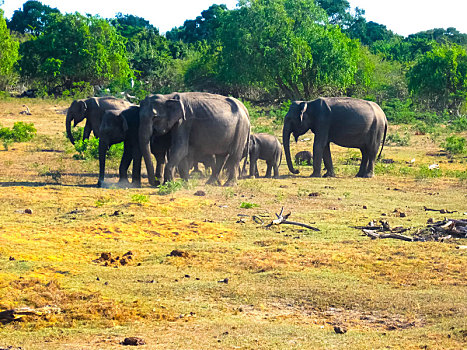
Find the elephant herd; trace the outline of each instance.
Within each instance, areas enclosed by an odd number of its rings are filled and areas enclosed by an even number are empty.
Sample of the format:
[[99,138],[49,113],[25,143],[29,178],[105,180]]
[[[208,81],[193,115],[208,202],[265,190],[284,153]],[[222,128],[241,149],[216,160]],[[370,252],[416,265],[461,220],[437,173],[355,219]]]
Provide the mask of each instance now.
[[[89,138],[91,131],[99,138],[99,173],[98,188],[104,184],[106,154],[111,145],[124,142],[124,149],[119,168],[119,183],[128,184],[128,167],[133,163],[132,186],[137,187],[141,186],[141,160],[145,162],[149,183],[154,186],[173,180],[176,170],[184,180],[188,179],[190,169],[200,162],[212,169],[207,184],[220,184],[219,175],[224,168],[228,173],[227,186],[235,184],[240,173],[245,172],[246,158],[250,158],[250,176],[258,176],[256,163],[259,158],[267,161],[266,177],[278,177],[282,154],[282,146],[275,136],[267,134],[251,134],[249,114],[245,106],[235,98],[200,92],[163,94],[148,95],[138,106],[114,97],[97,97],[73,101],[67,111],[66,128],[68,138],[74,143],[71,124],[77,125],[86,118],[83,139]],[[312,156],[313,171],[312,176],[321,177],[321,164],[323,160],[326,171],[325,176],[334,176],[329,143],[333,142],[343,147],[360,148],[362,155],[362,162],[357,177],[371,177],[380,144],[384,145],[387,129],[387,121],[383,111],[376,103],[352,98],[319,98],[313,101],[293,101],[284,120],[283,133],[283,143],[288,169],[295,174],[299,173],[292,165],[290,153],[290,134],[294,134],[295,140],[309,130],[314,133],[313,156],[307,151],[297,154],[296,163],[303,161],[311,162]],[[154,169],[151,152],[157,161]],[[245,158],[242,170],[239,162]]]

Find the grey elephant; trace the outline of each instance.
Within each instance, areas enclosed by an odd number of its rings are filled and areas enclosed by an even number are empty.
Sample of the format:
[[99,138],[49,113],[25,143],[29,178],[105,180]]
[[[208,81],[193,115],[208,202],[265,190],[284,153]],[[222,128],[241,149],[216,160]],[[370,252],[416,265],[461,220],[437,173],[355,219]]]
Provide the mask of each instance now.
[[[259,175],[257,167],[257,159],[265,160],[267,164],[267,168],[265,177],[270,179],[273,169],[274,171],[274,178],[279,178],[279,166],[281,162],[282,154],[282,147],[279,141],[275,136],[265,133],[259,133],[250,135],[249,147],[248,151],[250,160],[250,168],[249,177],[258,177]],[[245,171],[246,160],[245,160],[243,168]]]
[[387,131],[388,123],[385,115],[381,108],[374,102],[351,98],[337,97],[335,98],[321,98],[311,101],[293,101],[284,120],[283,133],[283,144],[288,167],[291,173],[297,174],[299,170],[293,169],[290,153],[290,134],[292,133],[297,141],[299,136],[310,130],[315,134],[313,148],[313,170],[312,177],[320,177],[322,160],[327,171],[324,176],[335,176],[330,149],[330,141],[342,147],[357,148],[361,150],[362,158],[360,168],[356,177],[372,177],[374,173],[374,164],[381,144],[380,156],[383,149]]
[[306,151],[301,151],[295,154],[295,164],[298,165],[308,165],[308,166],[313,164],[312,159],[312,153],[309,151],[308,151],[304,150]]
[[[141,187],[141,162],[142,156],[139,143],[139,128],[140,110],[139,106],[132,106],[122,111],[116,110],[109,110],[103,116],[99,132],[100,136],[99,141],[99,178],[97,186],[100,187],[104,184],[106,154],[111,145],[122,142],[124,142],[124,150],[119,168],[119,183],[128,184],[128,177],[127,173],[130,164],[133,160],[132,183],[133,187]],[[171,141],[170,133],[159,137],[153,134],[150,144],[150,148],[156,159],[157,164],[155,177],[161,180],[164,164],[165,164]]]
[[[140,144],[148,174],[149,184],[155,185],[153,166],[149,150],[150,139],[153,134],[162,135],[172,131],[172,140],[169,159],[164,174],[164,181],[172,181],[174,176],[174,170],[184,159],[195,160],[214,155],[216,159],[216,164],[207,183],[219,183],[219,173],[225,165],[229,175],[226,185],[233,185],[237,181],[239,165],[243,151],[247,144],[250,130],[250,123],[247,109],[241,102],[233,98],[214,94],[195,92],[187,92],[185,93],[174,93],[166,95],[149,95],[141,102],[140,117]],[[180,176],[184,179],[188,179],[188,172],[186,167],[179,168]]]
[[71,122],[74,121],[74,126],[86,119],[83,135],[83,140],[88,139],[92,130],[96,137],[99,137],[99,130],[104,113],[108,110],[123,110],[133,105],[129,102],[122,99],[118,99],[114,97],[94,97],[86,99],[74,100],[68,109],[66,117],[66,129],[67,135],[73,145],[75,141],[71,131]]

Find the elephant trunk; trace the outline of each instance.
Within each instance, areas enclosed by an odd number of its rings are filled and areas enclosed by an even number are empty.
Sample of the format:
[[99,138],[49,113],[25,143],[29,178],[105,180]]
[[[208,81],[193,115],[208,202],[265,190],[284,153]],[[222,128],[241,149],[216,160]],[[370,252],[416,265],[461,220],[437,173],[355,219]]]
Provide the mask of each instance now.
[[290,139],[291,129],[289,124],[286,119],[284,124],[283,131],[283,143],[284,151],[286,158],[287,164],[290,172],[294,174],[298,174],[300,172],[296,169],[294,169],[291,158],[290,151]]
[[68,114],[67,113],[66,122],[66,128],[67,136],[73,145],[75,142],[75,141],[72,134],[71,129],[71,123],[73,119],[74,119],[72,115]]

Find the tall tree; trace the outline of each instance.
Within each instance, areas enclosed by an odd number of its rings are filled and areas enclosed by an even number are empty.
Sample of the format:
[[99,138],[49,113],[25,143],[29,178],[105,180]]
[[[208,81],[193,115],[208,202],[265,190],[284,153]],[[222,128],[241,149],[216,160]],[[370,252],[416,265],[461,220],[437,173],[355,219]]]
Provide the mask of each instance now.
[[180,40],[186,43],[194,43],[198,41],[206,40],[209,41],[215,39],[215,32],[222,22],[222,16],[228,11],[226,6],[222,4],[220,5],[214,4],[206,10],[202,11],[201,16],[196,17],[194,20],[186,20],[183,26],[173,29],[165,34],[167,38],[172,41],[176,41]]
[[433,50],[428,52],[419,58],[415,64],[408,72],[408,85],[411,92],[424,106],[438,111],[442,111],[446,109],[453,113],[458,114],[462,105],[467,101],[467,54],[466,49],[456,44],[450,45],[436,45]]
[[6,21],[3,15],[4,14],[2,9],[0,9],[0,90],[4,90],[13,77],[13,68],[15,64],[19,57],[18,53],[19,43],[12,38],[6,24]]
[[50,86],[61,86],[68,89],[76,82],[84,81],[94,85],[102,85],[114,80],[128,78],[131,73],[126,56],[125,41],[107,21],[99,17],[85,16],[76,13],[63,15],[57,14],[51,15],[48,25],[44,28],[43,33],[35,39],[22,43],[20,47],[21,58],[20,63],[21,73],[24,78],[36,79]]
[[252,0],[241,2],[241,8],[229,12],[224,18],[220,33],[220,40],[222,44],[220,77],[225,81],[234,84],[254,84],[279,88],[285,96],[292,99],[307,98],[325,93],[339,93],[352,84],[357,70],[358,50],[358,43],[349,39],[337,26],[322,24],[327,22],[327,14],[312,0]]
[[12,18],[8,23],[8,28],[23,34],[32,34],[36,36],[42,33],[50,20],[50,15],[61,13],[58,9],[45,5],[38,1],[32,0],[28,0],[23,4],[23,8],[14,11]]

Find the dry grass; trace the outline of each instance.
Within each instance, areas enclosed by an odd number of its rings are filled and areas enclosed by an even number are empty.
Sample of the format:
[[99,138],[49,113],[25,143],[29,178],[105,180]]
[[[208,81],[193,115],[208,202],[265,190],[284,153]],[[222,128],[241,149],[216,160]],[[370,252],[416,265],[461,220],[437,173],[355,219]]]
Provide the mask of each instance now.
[[[459,157],[452,160],[438,156],[439,144],[427,136],[413,134],[411,147],[386,147],[383,157],[394,159],[396,165],[380,165],[378,176],[372,179],[354,179],[358,163],[348,160],[355,155],[347,149],[332,147],[338,176],[332,179],[309,179],[310,168],[302,167],[299,176],[290,175],[284,163],[281,167],[282,178],[275,180],[258,179],[242,180],[233,188],[203,186],[204,179],[191,180],[188,187],[166,196],[146,184],[140,189],[96,189],[98,162],[73,160],[71,147],[64,137],[64,114],[58,114],[69,104],[35,100],[26,101],[33,114],[26,119],[19,115],[24,101],[0,101],[2,125],[10,126],[17,120],[34,122],[39,135],[29,143],[12,145],[9,151],[0,151],[0,310],[24,306],[39,307],[50,305],[60,308],[60,313],[43,317],[30,317],[20,322],[0,326],[0,347],[13,346],[29,349],[119,349],[125,336],[139,336],[145,339],[148,349],[242,348],[247,349],[333,348],[364,349],[387,348],[414,349],[461,349],[467,345],[466,250],[455,249],[462,241],[414,243],[391,240],[372,241],[350,226],[363,225],[374,219],[386,219],[393,225],[420,227],[431,217],[442,219],[444,214],[423,211],[423,206],[456,210],[451,216],[464,218],[467,211],[467,183],[453,173],[465,171],[465,159]],[[311,223],[322,230],[317,232],[286,225],[265,229],[251,219],[258,214],[268,223],[283,205],[292,214],[291,219]],[[437,162],[446,175],[434,179],[419,172],[419,167]],[[294,151],[313,148],[311,139],[291,146]],[[114,262],[99,259],[102,253],[111,253]],[[59,171],[62,176],[56,181],[45,173]],[[335,334],[334,325],[346,329],[346,334]],[[239,208],[242,202],[258,205],[250,209]],[[132,251],[132,258],[121,263],[123,254]],[[206,196],[194,196],[197,190],[205,190]],[[111,165],[107,173],[116,174],[117,170]],[[396,209],[405,213],[406,217],[397,216]]]

